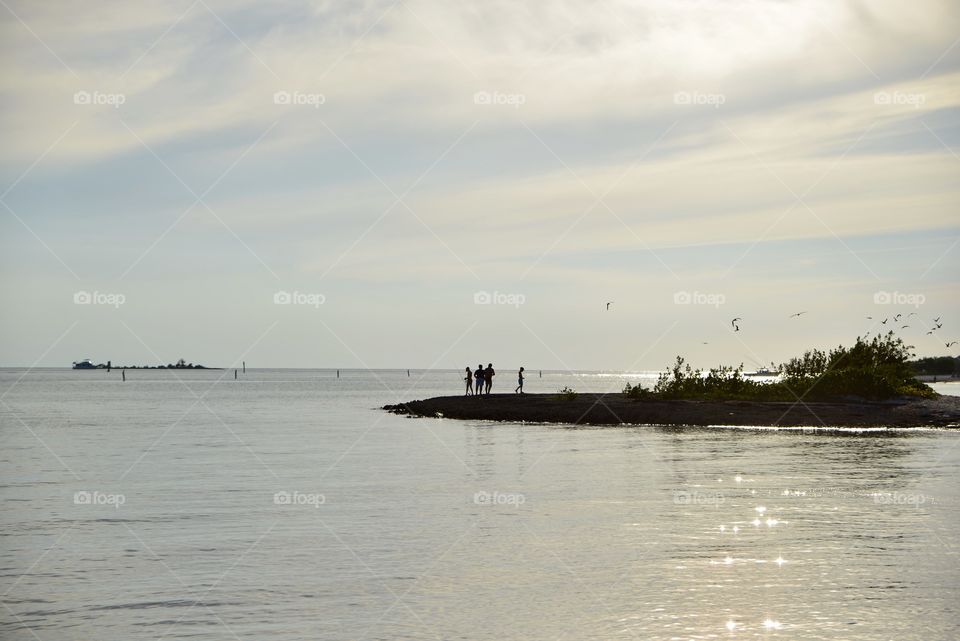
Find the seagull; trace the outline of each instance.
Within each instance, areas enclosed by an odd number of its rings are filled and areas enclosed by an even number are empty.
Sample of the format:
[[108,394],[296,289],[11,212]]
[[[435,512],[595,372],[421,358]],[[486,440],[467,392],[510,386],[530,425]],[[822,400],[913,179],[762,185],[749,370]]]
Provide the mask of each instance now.
[[866,319],[873,320],[873,317],[871,316],[867,316]]
[[903,314],[899,313],[895,315],[894,320],[894,321],[898,321],[902,315]]
[[905,329],[910,327],[909,325],[905,325],[901,327],[901,329]]
[[610,305],[613,304],[613,301],[609,301],[611,302],[606,302],[606,310],[609,311]]
[[932,320],[936,323],[938,323],[939,322],[941,317],[938,317]]
[[934,330],[932,330],[925,333],[928,335],[930,335],[934,333]]
[[942,327],[942,324],[938,323],[937,322],[936,327],[938,329]]
[[948,348],[958,343],[958,341],[954,341],[946,343],[946,347],[948,347]]
[[881,320],[881,324],[886,324],[888,322],[889,318],[885,318],[882,322]]
[[731,323],[734,328],[735,333],[736,332],[740,331],[740,327],[736,324],[738,320],[739,321],[742,320],[742,317],[737,317],[733,319],[732,319]]
[[797,313],[792,314],[789,316],[790,318],[797,317],[808,312],[804,311],[802,311]]
[[914,315],[918,315],[918,313],[916,312],[912,312],[907,315],[908,319],[909,317]]

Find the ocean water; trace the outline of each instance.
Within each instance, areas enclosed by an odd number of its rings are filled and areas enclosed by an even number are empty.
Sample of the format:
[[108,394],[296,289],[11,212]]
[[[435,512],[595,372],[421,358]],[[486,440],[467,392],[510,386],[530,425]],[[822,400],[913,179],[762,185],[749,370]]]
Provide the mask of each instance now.
[[[960,638],[960,433],[938,430],[893,431],[702,429],[651,427],[582,428],[406,418],[377,410],[382,404],[460,391],[458,372],[355,371],[251,370],[234,380],[232,371],[129,371],[123,384],[119,372],[0,369],[1,592],[0,639],[645,639],[935,640]],[[626,379],[617,373],[530,373],[527,390],[618,391]],[[500,392],[513,388],[513,372],[498,376]],[[957,393],[956,385],[937,385],[943,393]]]

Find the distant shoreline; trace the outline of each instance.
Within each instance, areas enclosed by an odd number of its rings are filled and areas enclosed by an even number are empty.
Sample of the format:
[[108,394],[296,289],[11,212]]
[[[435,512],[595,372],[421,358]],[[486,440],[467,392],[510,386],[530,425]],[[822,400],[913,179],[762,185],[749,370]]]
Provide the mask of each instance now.
[[443,396],[394,405],[386,405],[382,409],[393,413],[421,417],[585,425],[621,425],[625,424],[687,426],[736,425],[786,427],[960,427],[960,397],[942,396],[931,399],[899,399],[883,402],[853,401],[792,403],[788,402],[665,400],[632,400],[619,393],[580,393],[570,400],[555,394],[496,394],[480,398],[472,396]]
[[92,367],[76,367],[68,368],[74,371],[101,371],[124,370],[175,370],[179,371],[188,370],[221,370],[226,369],[221,367],[194,366],[188,367],[149,366],[112,366],[108,367],[104,365],[99,365]]

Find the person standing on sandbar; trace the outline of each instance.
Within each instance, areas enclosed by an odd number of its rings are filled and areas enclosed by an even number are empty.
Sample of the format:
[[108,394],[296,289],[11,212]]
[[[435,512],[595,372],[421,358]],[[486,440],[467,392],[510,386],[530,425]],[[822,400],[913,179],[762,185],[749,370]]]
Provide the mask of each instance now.
[[524,367],[520,367],[518,374],[518,385],[515,389],[515,393],[520,394],[524,394],[523,390],[524,378]]
[[487,369],[484,371],[485,389],[487,395],[490,395],[492,386],[493,378],[495,376],[495,372],[493,368],[492,363],[488,363]]
[[465,395],[472,395],[474,387],[473,382],[474,377],[472,371],[468,365],[465,369]]
[[481,362],[478,366],[474,374],[475,380],[475,394],[478,396],[482,396],[484,387],[484,370]]

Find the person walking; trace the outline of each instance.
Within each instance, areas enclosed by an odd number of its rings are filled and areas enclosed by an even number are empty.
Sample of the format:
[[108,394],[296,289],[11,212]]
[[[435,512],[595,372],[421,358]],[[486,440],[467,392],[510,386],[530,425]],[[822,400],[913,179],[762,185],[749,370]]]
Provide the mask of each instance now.
[[524,367],[520,367],[518,374],[518,385],[515,389],[515,393],[524,394],[523,390],[524,378]]
[[492,386],[493,378],[495,375],[495,371],[492,365],[492,363],[488,363],[487,368],[484,373],[485,386],[486,394],[490,395]]
[[483,396],[484,384],[484,370],[481,362],[478,366],[474,373],[475,383],[475,395],[479,396]]
[[468,365],[465,369],[465,373],[466,375],[464,379],[465,383],[465,395],[469,396],[473,394],[474,385],[473,384],[473,373]]

